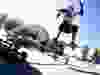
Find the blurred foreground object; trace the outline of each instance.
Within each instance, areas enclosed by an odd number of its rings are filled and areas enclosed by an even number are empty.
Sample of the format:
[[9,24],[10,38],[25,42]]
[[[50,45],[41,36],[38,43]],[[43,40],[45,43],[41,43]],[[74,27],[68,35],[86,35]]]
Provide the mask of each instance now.
[[96,64],[100,64],[100,48],[96,48],[97,53],[96,58]]

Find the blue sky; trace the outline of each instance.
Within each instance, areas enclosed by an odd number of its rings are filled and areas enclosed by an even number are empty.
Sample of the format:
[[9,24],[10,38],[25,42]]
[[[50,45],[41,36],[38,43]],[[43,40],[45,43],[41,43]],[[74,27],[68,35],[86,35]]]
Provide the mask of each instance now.
[[[87,10],[86,12],[85,13],[86,15],[85,16],[81,17],[80,18],[80,33],[81,31],[80,35],[82,35],[80,37],[81,41],[86,41],[87,39],[88,43],[88,45],[91,49],[92,48],[100,47],[100,20],[99,22],[100,16],[100,10],[99,12],[100,8],[100,3],[99,5],[100,1],[100,0],[94,0],[90,1],[92,0],[87,0],[88,4]],[[88,11],[87,15],[86,13]]]

